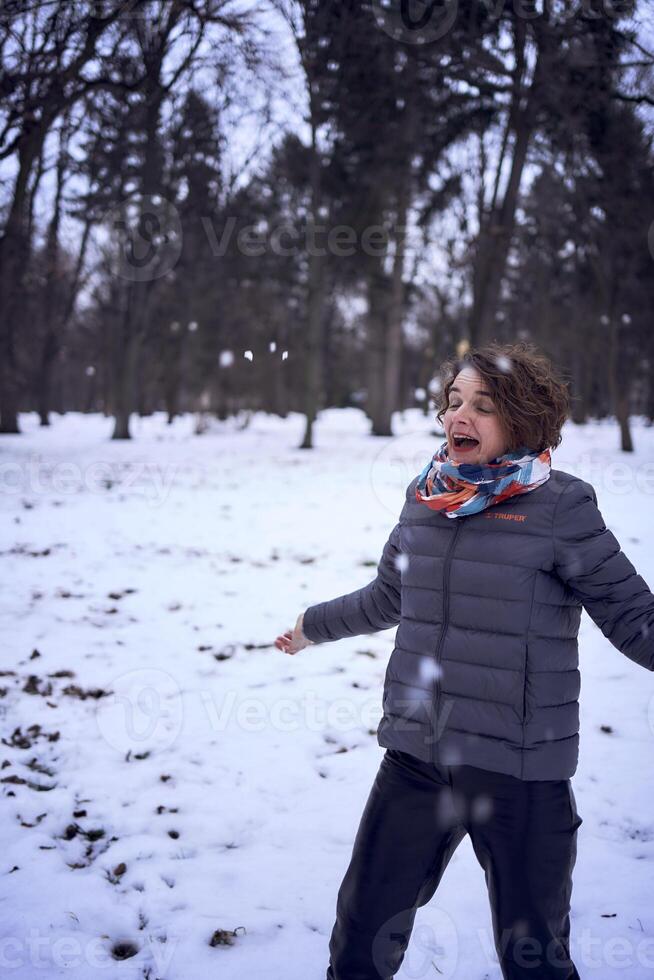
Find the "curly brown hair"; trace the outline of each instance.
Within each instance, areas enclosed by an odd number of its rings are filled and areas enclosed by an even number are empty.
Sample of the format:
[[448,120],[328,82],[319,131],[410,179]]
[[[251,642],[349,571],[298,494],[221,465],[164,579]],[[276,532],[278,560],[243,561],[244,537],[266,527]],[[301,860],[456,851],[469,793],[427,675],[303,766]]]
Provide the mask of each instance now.
[[548,448],[555,448],[561,443],[561,430],[570,410],[568,383],[558,376],[547,356],[533,344],[524,342],[501,344],[495,341],[481,347],[470,348],[460,355],[448,359],[440,367],[441,378],[440,401],[436,417],[440,423],[448,405],[450,389],[458,373],[465,367],[474,368],[483,378],[492,394],[492,399],[507,438],[507,453],[525,447],[539,453]]

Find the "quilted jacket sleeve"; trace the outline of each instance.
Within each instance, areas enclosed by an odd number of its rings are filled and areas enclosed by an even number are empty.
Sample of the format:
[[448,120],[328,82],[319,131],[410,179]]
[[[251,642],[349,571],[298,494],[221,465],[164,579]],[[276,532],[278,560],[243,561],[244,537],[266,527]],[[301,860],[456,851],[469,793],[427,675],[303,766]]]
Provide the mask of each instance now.
[[400,529],[407,507],[406,502],[398,522],[391,532],[384,546],[375,579],[365,586],[352,592],[309,607],[304,613],[303,630],[307,638],[316,643],[372,633],[398,625],[401,617],[400,576],[398,565]]
[[593,486],[578,479],[566,487],[557,503],[554,516],[553,533],[555,571],[577,597],[606,638],[629,659],[650,670],[654,670],[654,596],[646,582],[623,552],[617,539],[606,526],[597,505],[597,499]]

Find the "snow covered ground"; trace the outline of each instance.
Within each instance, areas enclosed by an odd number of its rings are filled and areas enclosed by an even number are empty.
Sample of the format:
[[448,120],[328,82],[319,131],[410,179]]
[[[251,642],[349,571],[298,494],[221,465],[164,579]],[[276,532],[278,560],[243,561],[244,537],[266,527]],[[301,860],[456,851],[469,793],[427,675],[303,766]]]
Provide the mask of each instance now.
[[[23,436],[0,438],[3,583],[1,598],[0,755],[0,970],[12,980],[126,978],[173,980],[324,980],[337,890],[348,862],[358,822],[383,752],[376,742],[384,673],[395,631],[309,648],[292,658],[274,649],[273,641],[307,605],[361,587],[373,577],[382,546],[400,511],[406,486],[442,440],[418,410],[395,417],[395,439],[372,439],[360,410],[328,410],[319,416],[315,452],[299,451],[303,419],[257,415],[243,432],[232,419],[195,436],[190,415],[167,427],[163,415],[133,420],[133,442],[111,443],[112,420],[99,416],[54,416],[51,430],[40,430],[35,415],[22,416]],[[572,900],[572,953],[583,980],[654,978],[654,676],[618,653],[584,613],[580,637],[582,681],[580,766],[572,782],[581,817]],[[654,585],[654,429],[635,421],[633,456],[618,451],[618,430],[611,421],[567,427],[553,463],[592,482],[605,520],[650,586]],[[418,913],[414,935],[400,977],[499,980],[484,875],[467,838],[459,847],[432,902]]]

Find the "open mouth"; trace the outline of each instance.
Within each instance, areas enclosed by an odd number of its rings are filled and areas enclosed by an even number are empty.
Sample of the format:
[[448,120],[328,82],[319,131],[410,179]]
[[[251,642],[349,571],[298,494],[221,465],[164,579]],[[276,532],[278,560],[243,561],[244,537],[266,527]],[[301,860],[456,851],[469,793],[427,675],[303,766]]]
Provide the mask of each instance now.
[[471,449],[479,445],[479,441],[471,437],[453,436],[453,443],[456,448],[463,449]]

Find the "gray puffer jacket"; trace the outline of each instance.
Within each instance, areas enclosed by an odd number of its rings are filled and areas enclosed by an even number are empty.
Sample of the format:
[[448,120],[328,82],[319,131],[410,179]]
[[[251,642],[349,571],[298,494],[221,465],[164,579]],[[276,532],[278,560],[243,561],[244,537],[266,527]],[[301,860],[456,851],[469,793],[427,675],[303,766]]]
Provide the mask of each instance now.
[[592,485],[572,475],[552,469],[549,479],[535,490],[513,497],[473,515],[451,519],[415,500],[416,477],[409,485],[400,518],[384,547],[375,580],[361,589],[306,609],[303,622],[304,635],[316,643],[380,631],[399,624],[385,677],[382,716],[377,733],[378,743],[442,765],[467,764],[529,780],[566,779],[575,773],[578,761],[580,673],[578,667],[578,635],[582,606],[613,645],[629,659],[654,671],[654,596],[604,523]]

